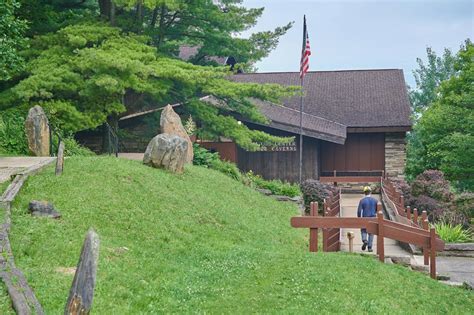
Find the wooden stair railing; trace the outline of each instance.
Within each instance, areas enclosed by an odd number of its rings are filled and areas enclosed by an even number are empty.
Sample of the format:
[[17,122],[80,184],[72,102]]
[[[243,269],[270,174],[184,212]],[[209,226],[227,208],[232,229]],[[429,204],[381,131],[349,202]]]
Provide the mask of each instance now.
[[[314,252],[318,252],[318,239],[317,237],[318,229],[366,228],[369,233],[377,235],[377,254],[380,261],[385,262],[384,247],[384,238],[388,238],[417,245],[430,250],[429,253],[430,276],[436,280],[436,251],[440,251],[444,249],[444,243],[435,232],[434,227],[429,230],[384,219],[382,212],[378,212],[376,218],[352,218],[330,217],[317,217],[317,211],[311,216],[303,216],[291,218],[291,226],[295,228],[310,228],[310,251]],[[312,202],[311,209],[317,209],[317,205]]]
[[[340,243],[341,233],[340,229],[323,229],[322,233],[323,235],[323,251],[328,252],[335,252],[340,250]],[[338,189],[337,193],[333,194],[330,198],[324,200],[323,207],[323,213],[325,217],[339,217],[341,208],[340,204],[341,196],[341,191],[342,190]]]
[[[396,221],[407,225],[423,229],[427,231],[430,230],[427,213],[424,209],[421,213],[421,219],[417,207],[412,210],[409,205],[405,207],[403,193],[396,188],[391,180],[387,178],[381,178],[381,187],[382,201],[384,195],[390,204],[391,203],[396,212]],[[424,264],[427,265],[429,264],[429,259],[430,251],[428,247],[424,247],[422,246],[424,258]]]

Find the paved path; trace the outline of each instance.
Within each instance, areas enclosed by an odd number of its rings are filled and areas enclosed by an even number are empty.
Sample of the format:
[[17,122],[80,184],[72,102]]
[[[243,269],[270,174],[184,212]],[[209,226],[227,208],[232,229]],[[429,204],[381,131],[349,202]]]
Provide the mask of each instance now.
[[0,183],[10,180],[10,176],[27,168],[46,161],[52,158],[50,157],[0,157]]
[[[347,235],[349,231],[353,232],[355,236],[354,241],[354,252],[372,254],[376,253],[377,236],[374,236],[373,246],[374,252],[370,253],[361,250],[362,242],[361,236],[360,229],[341,229],[341,251],[349,251],[349,245]],[[361,194],[341,194],[341,217],[357,217],[357,210],[358,204],[360,200],[364,196]],[[397,243],[397,241],[386,238],[384,240],[385,252],[385,256],[398,256],[409,257],[412,255],[401,248]],[[380,195],[374,194],[373,197],[380,201]]]
[[[474,287],[474,258],[468,257],[454,257],[436,256],[436,262],[437,272],[442,275],[447,275],[450,277],[450,281],[459,282],[461,283],[466,282],[472,287]],[[418,264],[423,264],[423,256],[413,256]]]

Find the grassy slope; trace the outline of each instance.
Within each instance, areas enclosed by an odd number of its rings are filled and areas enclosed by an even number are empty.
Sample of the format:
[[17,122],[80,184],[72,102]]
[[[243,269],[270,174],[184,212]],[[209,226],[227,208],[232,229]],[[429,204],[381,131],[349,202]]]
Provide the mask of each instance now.
[[[474,295],[470,292],[444,286],[423,275],[398,266],[383,265],[373,258],[346,254],[312,254],[307,251],[307,231],[289,227],[289,218],[297,213],[294,206],[274,201],[214,171],[198,167],[188,167],[184,175],[176,175],[143,166],[138,162],[103,157],[73,158],[66,161],[64,176],[54,177],[52,168],[29,179],[14,206],[11,240],[17,264],[25,273],[48,314],[62,313],[73,276],[56,271],[58,267],[76,266],[83,238],[89,227],[95,227],[102,240],[94,309],[95,314],[118,314],[142,312],[219,312],[236,313],[280,311],[291,312],[315,311],[349,313],[375,312],[407,314],[416,312],[453,313],[474,313]],[[64,217],[60,220],[30,218],[26,210],[27,204],[31,199],[44,199],[53,202]]]

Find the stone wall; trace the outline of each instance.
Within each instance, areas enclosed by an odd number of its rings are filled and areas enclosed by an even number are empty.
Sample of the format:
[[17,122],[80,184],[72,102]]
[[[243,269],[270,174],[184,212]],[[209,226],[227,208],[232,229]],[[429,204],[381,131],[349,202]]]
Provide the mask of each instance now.
[[406,134],[404,132],[400,133],[385,133],[385,170],[388,177],[396,177],[403,178],[404,174],[406,159],[406,145],[405,138]]

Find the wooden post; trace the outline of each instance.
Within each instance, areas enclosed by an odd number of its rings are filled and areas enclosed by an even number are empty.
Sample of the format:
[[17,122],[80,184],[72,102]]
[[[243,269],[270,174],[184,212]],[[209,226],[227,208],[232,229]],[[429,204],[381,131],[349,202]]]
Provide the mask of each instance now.
[[77,268],[69,294],[69,295],[64,312],[65,315],[74,315],[89,314],[92,306],[98,261],[99,249],[99,239],[97,234],[91,229],[90,229],[87,234],[83,244]]
[[378,231],[377,240],[377,254],[379,255],[379,259],[381,262],[385,262],[384,247],[384,239],[383,222],[384,220],[383,215],[381,211],[380,210],[377,214]]
[[430,274],[431,278],[436,279],[436,258],[435,241],[436,237],[435,228],[431,228],[430,231]]
[[[310,252],[317,252],[318,250],[318,229],[316,228],[310,228],[310,232],[309,247]],[[310,205],[310,215],[313,216],[318,216],[318,203],[316,202],[311,202]]]
[[55,175],[61,175],[63,171],[64,161],[64,148],[65,150],[64,142],[60,140],[59,141],[58,152],[57,156],[55,172]]
[[413,221],[417,226],[419,225],[418,216],[419,216],[417,208],[414,208],[413,211]]
[[407,207],[406,216],[408,220],[411,220],[411,208],[409,207]]
[[[422,211],[422,225],[423,229],[428,230],[429,228],[429,223],[427,217],[427,213],[426,211]],[[429,251],[428,247],[424,247],[426,248],[423,248],[424,261],[424,265],[429,265]]]

